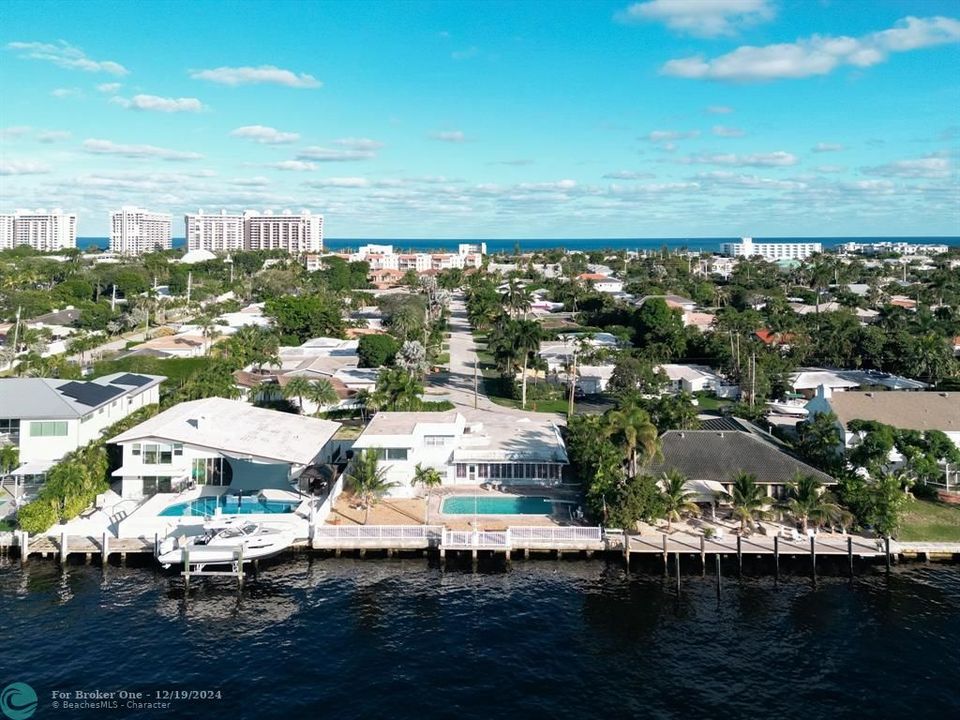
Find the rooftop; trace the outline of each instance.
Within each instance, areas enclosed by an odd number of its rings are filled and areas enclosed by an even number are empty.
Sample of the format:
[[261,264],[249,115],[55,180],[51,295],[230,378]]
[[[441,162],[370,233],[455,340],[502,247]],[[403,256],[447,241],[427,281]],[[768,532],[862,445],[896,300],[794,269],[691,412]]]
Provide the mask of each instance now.
[[832,410],[844,425],[855,419],[870,420],[907,430],[940,430],[946,432],[960,432],[960,392],[934,392],[930,391],[904,392],[881,391],[877,392],[847,392],[835,393],[829,400]]
[[339,423],[254,407],[244,402],[215,397],[181,403],[111,439],[112,443],[128,442],[151,437],[209,448],[240,457],[255,457],[305,465],[311,463],[340,427]]
[[89,381],[74,381],[50,378],[0,378],[0,416],[24,419],[65,419],[78,418],[127,394],[136,394],[165,380],[164,376],[124,373],[116,373]]
[[825,483],[834,483],[831,477],[785,452],[756,433],[745,430],[728,431],[700,430],[670,430],[661,435],[661,448],[663,459],[647,467],[646,471],[656,476],[674,467],[692,480],[710,480],[729,484],[738,472],[743,471],[755,475],[757,481],[763,483],[782,484],[792,481],[796,473],[813,475]]

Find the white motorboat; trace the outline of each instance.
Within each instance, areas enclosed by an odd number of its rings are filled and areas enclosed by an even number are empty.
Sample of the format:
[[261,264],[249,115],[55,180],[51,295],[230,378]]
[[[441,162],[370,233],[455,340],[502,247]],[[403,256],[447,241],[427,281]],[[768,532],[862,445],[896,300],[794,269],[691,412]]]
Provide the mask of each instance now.
[[238,518],[224,518],[205,523],[203,534],[191,536],[168,536],[161,544],[156,558],[165,568],[183,563],[186,556],[188,563],[196,566],[230,564],[262,559],[278,554],[291,545],[295,538],[293,529],[248,521]]
[[788,399],[779,401],[769,401],[765,404],[773,413],[791,416],[806,417],[809,413],[805,406],[807,401],[804,399]]

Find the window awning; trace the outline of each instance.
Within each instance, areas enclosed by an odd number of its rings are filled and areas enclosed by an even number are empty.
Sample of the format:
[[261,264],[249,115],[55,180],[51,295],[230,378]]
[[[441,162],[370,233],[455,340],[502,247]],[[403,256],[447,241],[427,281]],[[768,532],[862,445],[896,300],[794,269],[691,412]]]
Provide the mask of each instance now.
[[22,464],[10,473],[10,475],[20,477],[44,474],[50,470],[55,465],[57,461],[35,461]]

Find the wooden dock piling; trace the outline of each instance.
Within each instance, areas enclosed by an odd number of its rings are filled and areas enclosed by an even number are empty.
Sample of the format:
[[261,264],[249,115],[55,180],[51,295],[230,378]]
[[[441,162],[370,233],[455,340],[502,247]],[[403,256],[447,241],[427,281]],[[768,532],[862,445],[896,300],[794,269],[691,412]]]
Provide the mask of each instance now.
[[716,587],[718,602],[721,595],[722,580],[721,575],[721,560],[720,555],[718,552],[715,556],[716,580]]
[[705,555],[705,538],[702,534],[699,539],[700,549],[701,571],[701,577],[705,576]]
[[742,577],[743,569],[742,542],[742,536],[738,534],[737,539],[737,549],[738,571],[738,577]]
[[680,561],[680,556],[679,552],[674,553],[675,578],[676,590],[678,597],[681,590]]
[[101,545],[101,566],[105,568],[108,564],[109,552],[109,535],[106,531],[102,534]]
[[774,536],[774,551],[775,573],[775,581],[779,583],[780,575],[780,561],[779,536]]
[[853,546],[853,540],[852,536],[848,536],[847,541],[848,570],[848,574],[850,579],[852,580],[854,576],[854,569]]
[[811,568],[812,579],[815,585],[817,581],[816,560],[816,535],[810,535],[810,546]]

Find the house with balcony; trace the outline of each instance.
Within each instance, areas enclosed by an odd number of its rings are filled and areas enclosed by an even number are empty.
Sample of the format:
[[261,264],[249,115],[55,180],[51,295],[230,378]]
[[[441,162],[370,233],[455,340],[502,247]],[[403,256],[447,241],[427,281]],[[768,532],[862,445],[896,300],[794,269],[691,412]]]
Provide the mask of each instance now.
[[41,480],[49,469],[67,454],[99,438],[105,429],[143,407],[159,403],[160,384],[167,378],[162,376],[128,373],[115,373],[89,381],[78,381],[49,378],[0,378],[0,444],[13,444],[18,448],[20,465],[11,475],[26,480]]
[[377,453],[387,481],[398,483],[389,493],[394,497],[411,497],[418,491],[412,482],[417,465],[438,469],[444,485],[476,485],[488,482],[506,485],[555,485],[560,483],[563,467],[568,464],[566,449],[557,427],[552,421],[486,413],[467,415],[459,411],[442,412],[378,412],[351,448],[354,455],[371,449]]
[[253,490],[268,489],[289,490],[306,468],[339,461],[331,440],[340,427],[339,423],[254,407],[242,401],[213,397],[178,404],[109,440],[122,449],[122,465],[111,474],[120,481],[120,494],[123,498],[138,500],[160,493],[172,493],[194,486]]

